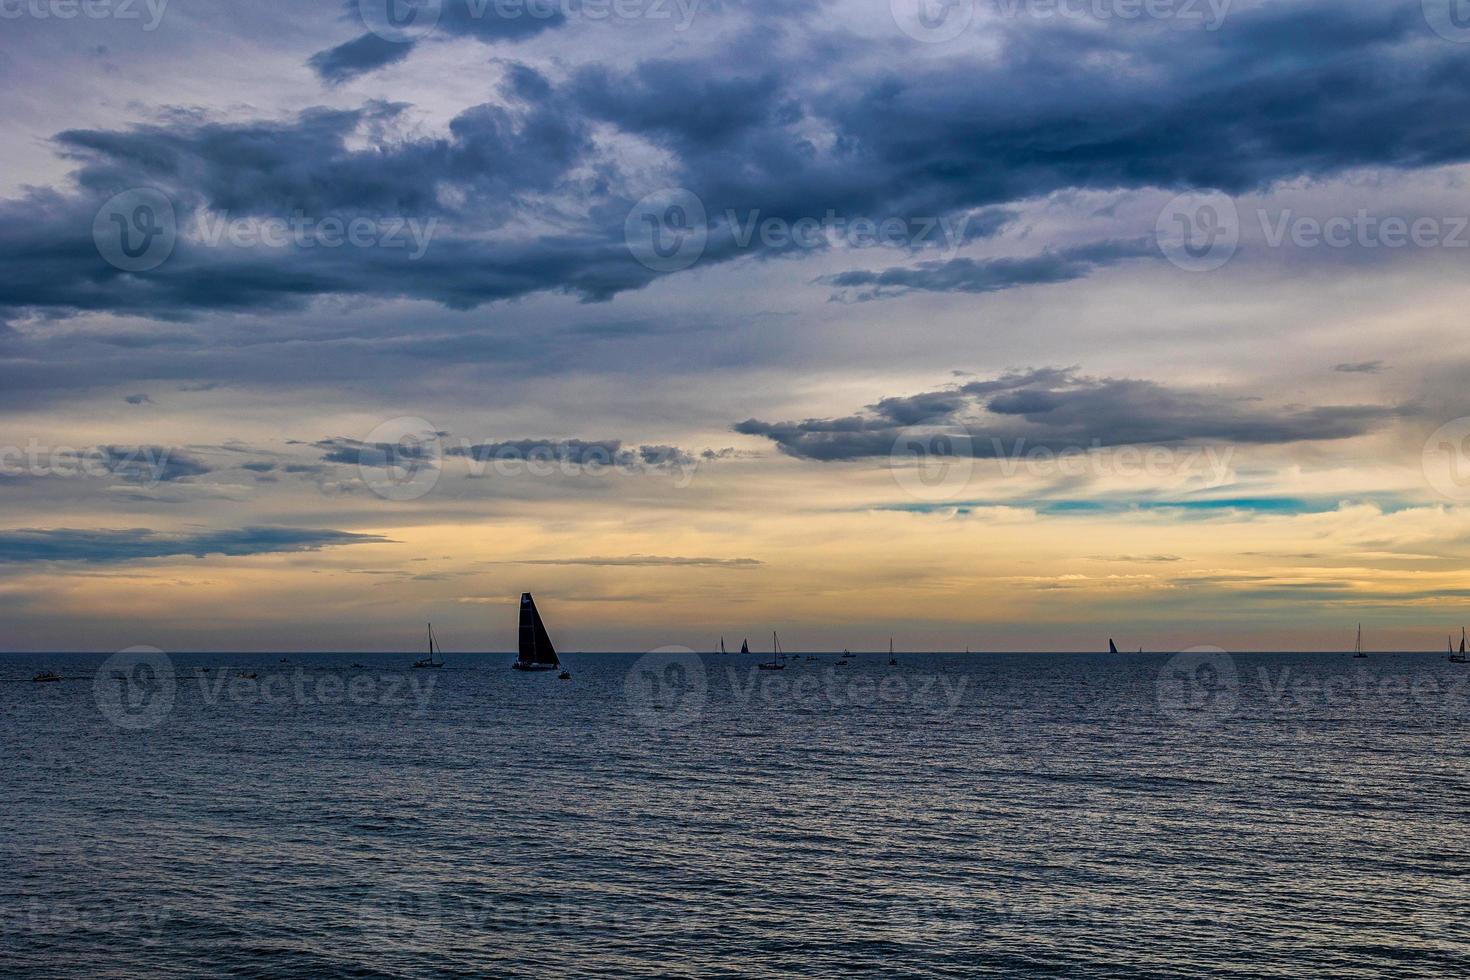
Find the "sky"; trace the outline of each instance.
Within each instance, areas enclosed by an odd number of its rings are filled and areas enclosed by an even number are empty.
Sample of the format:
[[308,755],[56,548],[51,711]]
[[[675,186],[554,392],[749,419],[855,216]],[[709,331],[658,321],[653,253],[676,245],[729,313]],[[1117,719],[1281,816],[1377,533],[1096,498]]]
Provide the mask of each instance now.
[[1348,649],[1359,621],[1370,649],[1433,649],[1470,619],[1470,336],[1470,127],[1470,14],[1458,0],[454,0],[232,3],[213,0],[0,0],[0,447],[0,650],[395,650],[416,648],[428,620],[449,652],[511,649],[519,593],[531,590],[560,649],[589,651],[767,642],[774,628],[787,649],[1038,650],[1149,649]]

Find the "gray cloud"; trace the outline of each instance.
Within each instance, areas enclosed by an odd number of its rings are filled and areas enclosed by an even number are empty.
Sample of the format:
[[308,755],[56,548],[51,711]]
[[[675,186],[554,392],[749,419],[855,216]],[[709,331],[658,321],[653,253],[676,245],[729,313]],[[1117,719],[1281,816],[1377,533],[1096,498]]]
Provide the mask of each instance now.
[[934,443],[934,452],[992,458],[1039,448],[1053,449],[1217,442],[1252,444],[1278,444],[1357,437],[1402,413],[1397,408],[1367,405],[1268,409],[1247,398],[1175,389],[1144,380],[1087,377],[1067,369],[1044,368],[914,396],[881,400],[860,414],[837,418],[771,423],[751,418],[734,426],[738,433],[768,437],[786,454],[813,460],[833,461],[890,456],[912,427],[925,425],[969,438]]
[[619,557],[598,557],[547,559],[530,559],[505,562],[501,564],[636,567],[681,566],[736,568],[741,569],[759,567],[763,562],[750,558],[670,557],[660,556],[632,555]]
[[234,530],[209,531],[189,534],[164,534],[146,529],[109,530],[23,529],[0,532],[0,562],[71,561],[95,563],[113,563],[165,557],[188,556],[201,558],[209,555],[240,556],[270,553],[314,551],[326,547],[358,543],[377,543],[389,540],[379,536],[340,531],[271,527],[247,527]]

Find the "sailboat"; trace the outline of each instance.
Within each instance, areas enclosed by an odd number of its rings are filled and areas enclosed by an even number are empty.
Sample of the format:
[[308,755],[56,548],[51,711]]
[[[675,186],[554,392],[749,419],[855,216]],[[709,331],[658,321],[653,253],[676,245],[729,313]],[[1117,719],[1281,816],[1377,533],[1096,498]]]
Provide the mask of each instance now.
[[778,637],[775,631],[773,631],[773,649],[772,660],[768,662],[762,662],[758,664],[758,668],[764,670],[779,670],[784,669],[785,665],[784,660],[784,654],[781,649]]
[[1362,648],[1362,637],[1361,624],[1358,624],[1357,635],[1353,657],[1356,659],[1365,659],[1367,655]]
[[748,639],[742,641],[742,646],[740,652],[742,654],[749,654],[750,652],[748,644]]
[[725,647],[725,642],[723,636],[720,639],[719,650],[719,654],[724,655],[728,652]]
[[888,664],[890,666],[897,666],[898,662],[894,655],[894,649],[893,638],[890,636],[890,658]]
[[1470,662],[1467,658],[1466,647],[1466,639],[1465,628],[1462,626],[1462,637],[1457,654],[1452,649],[1448,660],[1453,663],[1465,663]]
[[[428,624],[428,656],[415,661],[411,666],[416,669],[439,669],[443,667],[442,650],[438,650],[437,644],[432,629],[432,625]],[[434,657],[437,649],[440,655],[438,661]]]
[[1119,652],[1114,641],[1110,637],[1109,642],[1109,652],[1112,654],[1116,654]]
[[524,671],[536,671],[555,670],[560,664],[555,649],[546,630],[530,593],[522,593],[520,602],[518,659],[511,665],[513,669]]
[[848,657],[850,656],[850,652],[844,647],[841,658],[836,663],[837,666],[846,666],[849,662]]

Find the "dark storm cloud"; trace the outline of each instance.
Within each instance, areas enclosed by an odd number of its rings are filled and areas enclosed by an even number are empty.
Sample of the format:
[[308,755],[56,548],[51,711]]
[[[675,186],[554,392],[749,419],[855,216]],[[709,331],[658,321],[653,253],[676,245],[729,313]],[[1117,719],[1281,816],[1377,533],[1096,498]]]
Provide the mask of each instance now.
[[413,49],[410,42],[392,42],[370,32],[336,47],[318,52],[309,59],[309,64],[323,80],[333,84],[339,84],[359,75],[406,59]]
[[677,447],[664,445],[645,445],[625,448],[621,440],[543,439],[522,439],[467,445],[454,445],[445,450],[445,455],[469,458],[477,462],[514,461],[553,462],[579,466],[633,466],[639,464],[652,467],[682,466],[694,463],[694,457],[688,452]]
[[[534,0],[518,5],[499,4],[491,0],[447,0],[440,9],[439,16],[428,36],[469,37],[487,44],[525,39],[563,25],[567,17],[552,3]],[[389,40],[370,32],[334,47],[318,52],[309,59],[308,64],[326,83],[337,84],[407,59],[421,41],[417,39]],[[348,21],[361,26],[360,0],[348,0],[346,5]]]
[[204,557],[210,555],[239,556],[259,554],[301,552],[348,544],[386,542],[384,537],[341,531],[267,527],[247,527],[239,529],[201,532],[189,534],[164,534],[146,529],[109,530],[23,529],[0,532],[0,562],[70,561],[109,563],[178,556]]
[[983,259],[958,258],[945,261],[925,261],[911,267],[891,267],[880,272],[852,271],[825,277],[819,280],[842,290],[855,288],[854,299],[864,301],[897,295],[916,290],[980,293],[993,292],[1025,285],[1054,284],[1087,277],[1094,269],[1129,259],[1155,255],[1158,247],[1151,240],[1136,239],[1128,241],[1109,241],[1064,249],[1048,250],[1034,257]]
[[[592,302],[647,285],[656,275],[633,259],[623,239],[624,219],[647,185],[643,161],[620,156],[636,139],[666,154],[668,179],[698,194],[713,224],[702,265],[754,254],[799,254],[792,246],[739,245],[727,210],[793,221],[834,211],[844,221],[978,216],[963,242],[1000,232],[1013,204],[1070,189],[1216,188],[1241,193],[1299,177],[1328,177],[1356,168],[1412,169],[1470,160],[1470,130],[1445,122],[1470,116],[1470,48],[1433,37],[1415,0],[1390,4],[1320,1],[1236,9],[1220,31],[1096,28],[1022,18],[988,25],[984,57],[959,44],[948,57],[890,35],[880,40],[826,28],[820,19],[772,18],[718,55],[644,60],[626,68],[584,62],[557,78],[509,64],[498,97],[460,112],[443,136],[422,136],[405,121],[405,106],[374,101],[354,110],[314,108],[282,121],[218,121],[184,110],[127,130],[66,130],[54,144],[76,167],[75,190],[33,189],[0,205],[0,310],[97,310],[179,319],[203,311],[292,311],[323,295],[422,298],[460,309],[545,291],[563,291]],[[383,248],[212,249],[185,237],[162,267],[134,276],[104,263],[90,237],[100,202],[131,186],[166,191],[186,227],[205,214],[438,219],[437,233],[421,256]],[[965,259],[840,274],[831,282],[872,296],[917,289],[979,292],[1073,279],[1133,255],[1130,245],[1106,243],[1029,258]],[[556,26],[556,19],[519,18],[511,28],[447,4],[438,32],[495,40]],[[318,55],[317,70],[334,81],[395,56],[361,38]],[[780,52],[756,62],[752,50]]]
[[916,396],[885,399],[868,407],[866,412],[845,417],[770,423],[751,418],[734,426],[736,432],[769,438],[788,455],[820,461],[840,461],[887,456],[904,451],[905,439],[923,435],[925,425],[951,434],[950,440],[934,452],[989,458],[1040,450],[1220,442],[1265,445],[1349,438],[1364,434],[1401,413],[1397,408],[1367,405],[1269,409],[1245,398],[1168,388],[1152,381],[1089,377],[1061,369],[1041,369]]

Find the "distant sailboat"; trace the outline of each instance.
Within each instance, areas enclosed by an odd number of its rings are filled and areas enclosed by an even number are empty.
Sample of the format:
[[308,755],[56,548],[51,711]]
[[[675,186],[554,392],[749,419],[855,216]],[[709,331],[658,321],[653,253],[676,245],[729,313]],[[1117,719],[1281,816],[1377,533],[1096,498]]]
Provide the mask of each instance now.
[[1109,652],[1112,654],[1116,654],[1119,652],[1114,641],[1110,637],[1109,642]]
[[890,658],[888,664],[890,666],[897,666],[898,662],[894,655],[894,645],[893,638],[890,636]]
[[1465,628],[1462,626],[1462,637],[1457,654],[1452,649],[1448,660],[1453,663],[1465,663],[1470,662],[1467,658],[1466,647],[1466,639]]
[[725,642],[723,636],[720,639],[719,654],[724,655],[728,652],[725,647]]
[[428,624],[428,656],[415,661],[411,666],[416,669],[441,669],[444,665],[441,649],[439,660],[435,659],[437,644],[432,629],[432,625]]
[[846,666],[849,662],[848,657],[850,656],[850,652],[844,647],[841,658],[836,663],[837,666]]
[[530,593],[522,593],[520,603],[518,659],[512,664],[513,669],[524,671],[536,671],[555,670],[560,664],[555,650]]
[[749,654],[750,652],[748,644],[748,639],[742,641],[742,646],[740,652],[742,654]]
[[1357,635],[1355,643],[1355,647],[1353,657],[1356,659],[1365,659],[1367,655],[1362,648],[1362,635],[1361,624],[1358,624]]
[[784,669],[785,665],[784,660],[784,653],[782,652],[777,634],[773,630],[773,649],[772,660],[768,662],[762,662],[758,664],[758,668],[764,670],[779,670]]

